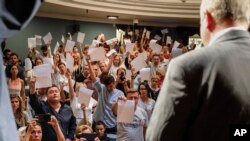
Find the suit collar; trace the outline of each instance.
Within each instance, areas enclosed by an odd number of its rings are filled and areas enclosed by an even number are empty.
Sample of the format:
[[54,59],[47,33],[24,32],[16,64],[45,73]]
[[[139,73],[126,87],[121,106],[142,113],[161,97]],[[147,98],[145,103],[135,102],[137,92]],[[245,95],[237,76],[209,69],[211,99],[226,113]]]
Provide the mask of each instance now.
[[[213,36],[208,45],[209,46],[210,46],[215,43],[219,41],[223,40],[227,39],[226,40],[229,38],[231,39],[233,37],[239,36],[239,33],[244,33],[246,31],[245,28],[241,27],[229,27],[231,28],[227,28],[225,29],[220,31]],[[234,34],[230,34],[233,32]],[[235,34],[236,31],[237,34]]]

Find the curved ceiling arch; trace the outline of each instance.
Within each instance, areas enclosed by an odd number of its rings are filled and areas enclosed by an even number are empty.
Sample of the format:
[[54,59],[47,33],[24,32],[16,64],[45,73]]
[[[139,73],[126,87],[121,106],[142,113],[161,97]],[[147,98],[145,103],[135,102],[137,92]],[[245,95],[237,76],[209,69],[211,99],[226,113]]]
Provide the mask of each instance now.
[[[180,1],[176,0],[120,0],[46,0],[44,4],[39,11],[37,15],[39,16],[59,18],[73,20],[92,21],[96,22],[113,23],[121,23],[126,24],[131,23],[134,18],[140,19],[140,24],[144,25],[165,26],[199,26],[199,10],[200,0],[188,0],[184,3]],[[107,19],[107,15],[114,15],[119,17],[119,19],[115,21],[111,21]]]

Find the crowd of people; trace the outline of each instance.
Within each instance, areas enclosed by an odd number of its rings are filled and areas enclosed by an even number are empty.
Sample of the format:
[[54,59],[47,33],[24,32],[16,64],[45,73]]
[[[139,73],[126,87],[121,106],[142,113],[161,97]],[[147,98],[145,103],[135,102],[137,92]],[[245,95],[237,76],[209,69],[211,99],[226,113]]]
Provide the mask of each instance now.
[[[195,47],[194,43],[189,47],[184,47],[181,42],[173,41],[167,42],[163,40],[162,44],[152,38],[146,37],[146,33],[142,30],[132,37],[126,36],[117,43],[118,39],[107,42],[103,34],[98,35],[94,40],[92,45],[83,46],[79,41],[71,50],[66,43],[73,38],[62,41],[52,54],[51,47],[51,40],[43,45],[30,46],[24,63],[15,51],[7,49],[8,45],[2,43],[4,67],[12,110],[21,141],[116,141],[145,141],[167,140],[176,141],[188,140],[197,141],[210,141],[219,140],[226,141],[231,139],[229,129],[235,125],[244,125],[249,124],[250,114],[249,94],[250,90],[248,84],[250,80],[249,73],[249,55],[250,37],[248,32],[250,15],[250,0],[202,0],[200,12],[201,20],[201,38],[206,47],[198,51],[192,51]],[[103,55],[100,51],[93,55],[93,50],[102,48],[105,58],[98,60],[94,60]],[[122,119],[121,114],[128,118]],[[190,51],[191,52],[181,56],[180,55]],[[123,114],[124,109],[129,112]],[[243,138],[240,134],[238,140]],[[132,116],[130,116],[132,108]]]
[[[96,135],[95,140],[144,140],[146,129],[156,102],[167,68],[168,64],[171,59],[171,51],[174,43],[168,44],[162,44],[162,49],[158,52],[154,52],[150,46],[150,40],[146,38],[138,38],[133,40],[128,35],[125,40],[133,41],[133,47],[131,51],[126,51],[126,44],[122,45],[116,40],[108,45],[104,35],[100,34],[95,39],[99,38],[99,44],[83,46],[78,42],[71,51],[64,51],[66,46],[66,42],[62,42],[52,54],[51,43],[29,48],[25,61],[22,61],[14,51],[8,49],[8,44],[3,51],[3,56],[8,87],[17,127],[25,141],[39,139],[44,141],[81,140],[76,138],[83,133],[92,133]],[[134,116],[133,123],[129,124],[122,124],[116,122],[117,107],[114,106],[118,100],[130,99],[137,101]],[[51,86],[36,88],[36,81],[40,81],[42,77],[37,77],[34,68],[40,65],[47,64],[49,59],[54,61],[50,64],[53,72],[43,72],[51,74]],[[146,64],[145,68],[149,68],[149,76],[147,80],[140,76],[140,70],[135,70],[131,62],[142,54],[146,57],[144,60]],[[93,48],[104,48],[106,55],[113,51],[106,59],[98,61],[91,61],[91,56],[87,51]],[[79,102],[78,96],[80,87],[84,87],[94,91],[89,101],[89,105],[85,105]],[[41,122],[38,117],[47,114],[51,115],[50,121],[45,122]],[[69,68],[66,60],[68,56],[74,57],[73,68]],[[182,44],[179,44],[180,50],[186,52],[184,48]],[[29,69],[27,61],[33,66]]]

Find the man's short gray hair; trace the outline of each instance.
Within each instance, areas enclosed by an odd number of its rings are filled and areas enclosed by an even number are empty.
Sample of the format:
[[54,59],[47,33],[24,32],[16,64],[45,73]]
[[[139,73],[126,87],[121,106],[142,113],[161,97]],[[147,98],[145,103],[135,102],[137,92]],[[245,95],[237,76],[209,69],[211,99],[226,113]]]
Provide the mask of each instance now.
[[212,15],[214,18],[216,23],[219,23],[226,19],[232,20],[238,22],[245,22],[249,23],[250,15],[250,0],[202,0],[200,9],[201,17],[203,12],[209,11]]

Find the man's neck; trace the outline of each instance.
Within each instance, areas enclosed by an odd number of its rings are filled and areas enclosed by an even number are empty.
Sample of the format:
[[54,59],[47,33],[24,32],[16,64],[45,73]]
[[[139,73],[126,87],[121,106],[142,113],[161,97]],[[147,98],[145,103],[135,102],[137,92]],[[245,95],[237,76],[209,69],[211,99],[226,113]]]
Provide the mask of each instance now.
[[59,112],[60,106],[61,108],[61,103],[59,102],[48,102],[51,107],[57,112]]

